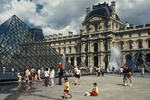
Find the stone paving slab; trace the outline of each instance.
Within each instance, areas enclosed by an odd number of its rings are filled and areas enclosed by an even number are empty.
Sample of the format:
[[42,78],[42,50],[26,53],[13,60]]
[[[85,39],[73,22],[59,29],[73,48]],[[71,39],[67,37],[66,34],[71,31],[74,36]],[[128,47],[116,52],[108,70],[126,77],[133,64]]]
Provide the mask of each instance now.
[[[71,92],[73,96],[73,98],[67,98],[70,100],[150,100],[150,78],[133,77],[132,79],[133,81],[133,85],[131,86],[126,86],[126,87],[122,85],[122,77],[114,75],[105,75],[104,77],[88,76],[82,76],[81,78],[80,85],[75,86],[74,83],[75,82],[75,78],[73,77],[69,77],[70,85],[71,89],[70,93]],[[53,87],[43,87],[43,83],[37,82],[35,83],[33,83],[32,88],[31,86],[28,93],[25,93],[24,91],[24,87],[22,87],[18,88],[16,83],[10,86],[10,83],[7,87],[7,85],[0,85],[0,100],[62,100],[61,97],[63,94],[63,88],[64,82],[62,86],[56,85]],[[85,91],[90,91],[92,88],[93,81],[98,83],[99,91],[99,96],[95,97],[85,96],[84,97]],[[58,79],[55,79],[55,83],[57,80]]]

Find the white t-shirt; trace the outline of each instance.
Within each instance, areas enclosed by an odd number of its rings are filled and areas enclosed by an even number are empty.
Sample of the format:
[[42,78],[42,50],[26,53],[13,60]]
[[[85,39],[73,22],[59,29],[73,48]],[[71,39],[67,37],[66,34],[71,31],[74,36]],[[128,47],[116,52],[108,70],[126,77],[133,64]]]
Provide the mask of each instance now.
[[49,75],[49,71],[45,71],[44,73],[45,77],[48,77]]
[[76,73],[78,75],[80,75],[81,71],[79,70],[77,70]]
[[38,74],[42,73],[41,72],[40,68],[39,70],[38,68]]
[[75,70],[76,73],[78,69],[77,67],[73,70]]
[[55,71],[53,69],[50,73],[50,78],[54,78],[55,76]]
[[144,68],[142,68],[142,73],[144,73]]

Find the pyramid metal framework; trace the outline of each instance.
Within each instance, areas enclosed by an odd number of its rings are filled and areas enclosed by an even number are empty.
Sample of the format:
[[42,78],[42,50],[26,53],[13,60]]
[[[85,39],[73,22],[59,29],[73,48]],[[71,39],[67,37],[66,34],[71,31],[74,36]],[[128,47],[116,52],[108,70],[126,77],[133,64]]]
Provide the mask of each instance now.
[[[56,71],[58,68],[59,62],[64,63],[63,61],[64,61],[61,55],[58,54],[54,49],[50,47],[50,45],[45,42],[44,41],[44,37],[43,33],[41,34],[36,34],[38,33],[31,31],[33,30],[15,15],[14,15],[6,21],[1,25],[0,26],[0,71],[2,71],[2,68],[5,67],[6,69],[6,71],[11,71],[12,67],[13,68],[16,70],[24,71],[24,67],[32,68],[32,67],[36,68],[43,67],[54,67]],[[71,65],[67,62],[65,60],[65,66],[64,66],[66,70],[69,70],[71,67]]]

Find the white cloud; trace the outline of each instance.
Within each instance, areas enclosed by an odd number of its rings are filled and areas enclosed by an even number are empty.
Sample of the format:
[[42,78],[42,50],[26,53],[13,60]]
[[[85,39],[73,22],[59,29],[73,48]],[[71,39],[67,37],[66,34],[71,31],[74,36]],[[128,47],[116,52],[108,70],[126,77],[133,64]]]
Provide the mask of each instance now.
[[[0,23],[4,22],[5,20],[9,18],[14,14],[16,15],[24,21],[27,21],[35,26],[39,26],[42,28],[45,35],[57,33],[62,33],[67,36],[69,30],[74,32],[74,34],[79,34],[81,28],[82,28],[81,24],[84,19],[85,15],[85,8],[90,7],[92,8],[92,5],[95,4],[100,3],[98,2],[103,3],[104,1],[109,2],[109,6],[112,2],[108,0],[31,0],[34,2],[30,2],[30,0],[22,0],[18,3],[17,0],[1,0],[0,3],[1,8],[0,11]],[[129,22],[138,24],[139,23],[150,23],[150,19],[149,8],[150,4],[149,0],[115,0],[116,2],[117,13],[123,21],[129,20]],[[36,4],[38,4],[43,5],[43,9],[41,9],[40,13],[36,13]]]

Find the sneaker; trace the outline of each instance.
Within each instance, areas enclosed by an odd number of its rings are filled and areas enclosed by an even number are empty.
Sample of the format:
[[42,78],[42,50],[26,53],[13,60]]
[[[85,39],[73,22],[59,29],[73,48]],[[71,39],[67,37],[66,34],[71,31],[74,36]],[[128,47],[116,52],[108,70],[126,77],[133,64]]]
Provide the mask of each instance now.
[[123,84],[126,86],[127,86],[127,83]]
[[132,84],[131,82],[129,86],[132,86]]

